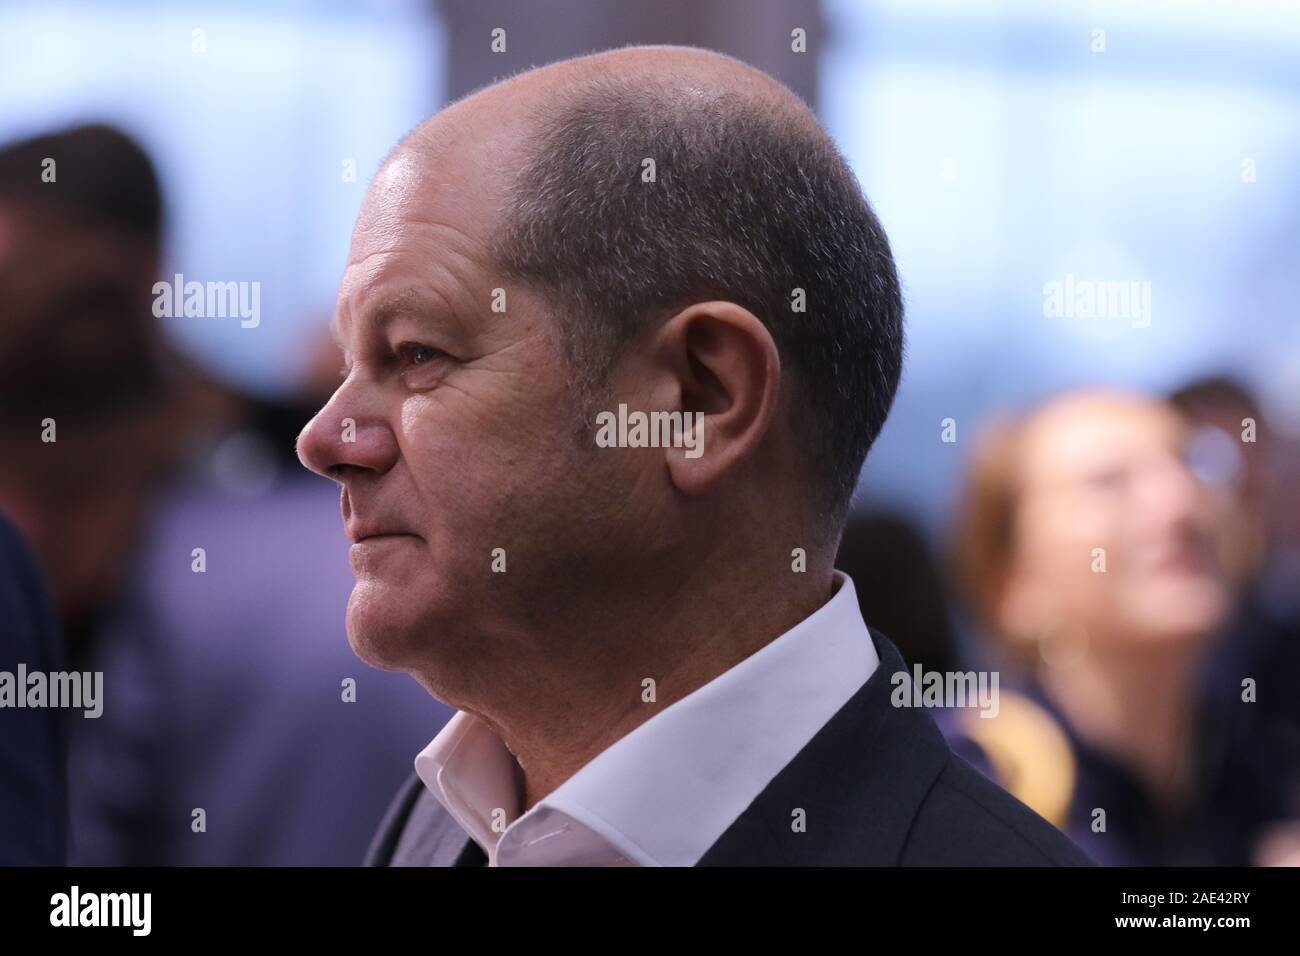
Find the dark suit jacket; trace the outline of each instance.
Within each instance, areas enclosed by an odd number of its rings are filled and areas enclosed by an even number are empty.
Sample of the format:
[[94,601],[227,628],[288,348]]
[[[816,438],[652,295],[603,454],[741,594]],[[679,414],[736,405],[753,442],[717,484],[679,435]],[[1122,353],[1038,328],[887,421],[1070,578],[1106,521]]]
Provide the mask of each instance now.
[[[859,690],[767,786],[704,855],[697,865],[748,866],[775,865],[947,865],[1020,866],[1091,865],[1091,861],[1063,834],[955,755],[925,709],[893,707],[891,675],[907,668],[893,643],[872,631],[881,664]],[[398,794],[368,851],[366,866],[483,866],[485,855],[414,775]],[[806,810],[806,832],[793,832],[791,825],[794,808]]]
[[[64,712],[51,708],[0,708],[0,865],[64,865],[67,855],[67,787],[65,768]],[[18,663],[24,663],[28,672],[53,672],[62,670],[62,649],[43,581],[31,553],[13,525],[0,514],[0,669],[16,676]],[[26,687],[18,687],[18,693],[26,694]]]

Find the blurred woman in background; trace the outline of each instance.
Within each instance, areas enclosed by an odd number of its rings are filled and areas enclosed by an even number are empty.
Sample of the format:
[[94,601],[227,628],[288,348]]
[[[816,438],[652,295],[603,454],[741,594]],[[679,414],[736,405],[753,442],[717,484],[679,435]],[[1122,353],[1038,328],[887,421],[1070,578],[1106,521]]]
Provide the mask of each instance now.
[[1202,665],[1231,604],[1230,586],[1219,558],[1226,529],[1212,499],[1185,462],[1189,430],[1174,408],[1144,396],[1097,390],[1063,394],[1018,420],[1001,424],[980,442],[968,472],[954,539],[957,573],[972,609],[1022,683],[1022,692],[1004,692],[997,718],[967,714],[960,723],[968,752],[987,759],[1002,784],[1064,830],[1100,863],[1115,865],[1244,865],[1274,853],[1273,829],[1297,815],[1293,755],[1252,722],[1250,678],[1231,700],[1211,700],[1198,693]]

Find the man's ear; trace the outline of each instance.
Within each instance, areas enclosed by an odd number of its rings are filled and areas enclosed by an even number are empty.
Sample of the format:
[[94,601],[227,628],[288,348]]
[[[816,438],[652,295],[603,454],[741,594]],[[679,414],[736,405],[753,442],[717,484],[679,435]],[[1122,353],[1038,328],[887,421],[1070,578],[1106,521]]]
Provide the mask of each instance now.
[[661,372],[667,374],[677,398],[675,407],[685,414],[682,446],[665,449],[670,478],[681,491],[692,496],[707,493],[755,452],[768,431],[777,408],[781,371],[778,350],[770,332],[752,312],[732,302],[718,301],[693,304],[670,318],[656,333],[652,353]]

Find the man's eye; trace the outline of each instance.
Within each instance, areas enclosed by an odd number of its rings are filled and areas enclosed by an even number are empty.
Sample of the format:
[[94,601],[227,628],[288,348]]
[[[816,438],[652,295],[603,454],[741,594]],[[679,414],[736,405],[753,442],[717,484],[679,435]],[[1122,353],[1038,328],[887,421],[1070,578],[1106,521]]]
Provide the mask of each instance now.
[[438,349],[416,343],[404,343],[398,347],[398,354],[404,365],[413,366],[425,365],[444,354]]

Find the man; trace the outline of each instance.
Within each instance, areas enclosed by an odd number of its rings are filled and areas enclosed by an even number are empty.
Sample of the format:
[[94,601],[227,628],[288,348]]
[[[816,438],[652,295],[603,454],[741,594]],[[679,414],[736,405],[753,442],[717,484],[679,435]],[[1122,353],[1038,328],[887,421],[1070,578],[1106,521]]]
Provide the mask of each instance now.
[[[893,646],[862,624],[851,582],[831,565],[864,454],[883,423],[900,375],[902,340],[900,290],[886,239],[850,171],[808,109],[780,84],[734,60],[702,50],[629,47],[528,72],[455,104],[407,137],[380,171],[362,207],[340,292],[337,325],[348,376],[298,440],[305,465],[338,481],[355,582],[346,617],[351,645],[371,665],[405,671],[459,712],[416,760],[417,776],[399,796],[372,847],[369,863],[403,865],[608,865],[951,863],[1051,864],[1085,862],[1062,835],[954,757],[923,711],[890,707],[891,675],[905,668]],[[616,448],[596,434],[612,413],[677,413],[669,443],[620,424]]]
[[[102,673],[106,696],[100,717],[67,723],[68,775],[49,745],[66,713],[0,708],[0,859],[102,865],[345,865],[358,861],[415,748],[451,713],[402,676],[360,669],[343,635],[344,585],[352,577],[342,552],[329,547],[338,529],[329,512],[330,484],[300,470],[291,440],[309,416],[294,405],[251,400],[216,383],[172,347],[151,306],[164,249],[164,196],[152,161],[140,145],[116,128],[83,125],[0,146],[0,508],[24,534],[45,574],[69,669]],[[26,571],[4,576],[6,548],[0,547],[0,679],[20,662],[38,670],[35,593]],[[228,480],[232,463],[255,479],[241,484]],[[202,807],[207,829],[197,833],[193,810]]]
[[31,545],[46,575],[71,667],[86,668],[94,639],[122,585],[136,538],[157,489],[174,468],[195,428],[198,403],[188,363],[169,346],[151,310],[151,288],[163,257],[164,200],[154,164],[138,143],[112,126],[82,125],[0,146],[0,373],[0,502]]

